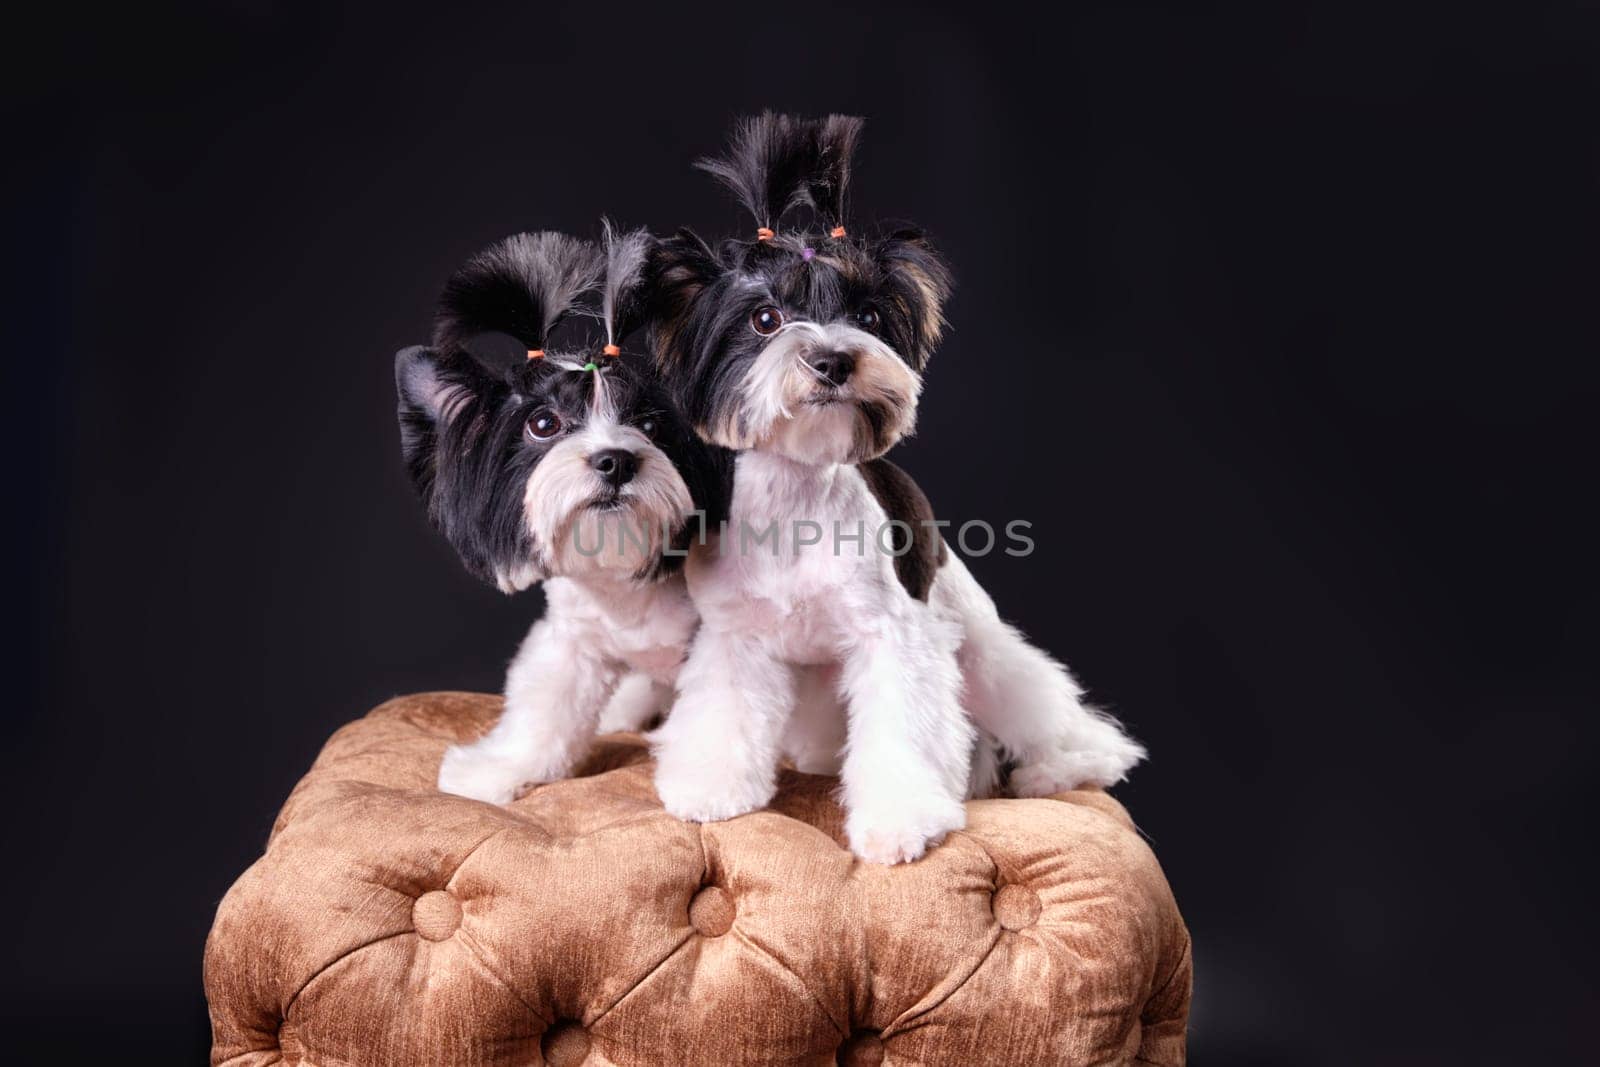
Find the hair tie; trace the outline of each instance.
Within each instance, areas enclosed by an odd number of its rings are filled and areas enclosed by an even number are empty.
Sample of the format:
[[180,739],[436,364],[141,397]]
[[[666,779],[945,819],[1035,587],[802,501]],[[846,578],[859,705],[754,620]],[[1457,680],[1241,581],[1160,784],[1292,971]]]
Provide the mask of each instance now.
[[527,359],[531,360],[544,358],[546,352],[542,349],[530,349],[527,353]]
[[830,236],[835,239],[839,239],[846,236],[846,228],[842,225],[838,225],[833,228],[830,233]]
[[586,364],[580,369],[585,372],[597,372],[599,368],[597,364],[591,361]]
[[603,351],[604,355],[615,357],[620,355],[620,347],[614,344],[609,343],[604,346]]
[[773,229],[766,227],[759,227],[757,230],[757,237],[758,241],[771,241],[776,234]]

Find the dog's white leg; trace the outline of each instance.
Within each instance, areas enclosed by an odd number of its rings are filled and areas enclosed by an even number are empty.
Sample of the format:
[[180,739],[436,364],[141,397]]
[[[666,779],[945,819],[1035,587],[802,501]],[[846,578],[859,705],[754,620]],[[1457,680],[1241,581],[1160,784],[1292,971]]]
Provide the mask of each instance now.
[[597,718],[615,684],[617,668],[595,653],[591,646],[547,617],[534,625],[509,667],[503,715],[490,732],[476,742],[447,749],[439,773],[440,790],[493,803],[507,803],[526,785],[567,777],[595,737]]
[[1082,701],[1082,690],[1065,667],[1029,642],[1011,626],[998,622],[970,626],[960,659],[966,679],[969,708],[982,727],[993,734],[1015,761],[1010,777],[1010,791],[1019,797],[1044,796],[1088,785],[1109,786],[1119,782],[1145,755],[1143,748],[1124,734],[1118,725]]
[[831,664],[794,667],[795,701],[783,738],[783,753],[801,772],[824,775],[839,775],[847,737],[845,713],[839,698],[839,666]]
[[656,787],[665,808],[680,819],[695,822],[720,821],[764,807],[774,794],[782,733],[795,697],[791,669],[754,638],[701,626],[678,678],[678,697],[664,724],[650,735],[657,761]]
[[965,826],[965,806],[975,733],[959,702],[959,675],[954,656],[957,634],[918,605],[900,617],[887,617],[844,650],[842,684],[849,711],[847,752],[841,775],[847,812],[846,829],[854,853],[869,861],[888,864],[915,860],[952,830]]
[[656,681],[644,672],[635,671],[624,675],[618,683],[599,718],[598,729],[599,733],[636,732],[649,728],[657,717],[664,714],[671,707],[672,691],[670,686]]
[[1003,768],[998,743],[990,734],[981,730],[974,748],[967,795],[970,800],[996,797],[1001,795]]
[[958,659],[962,670],[964,703],[980,727],[994,736],[1015,762],[1010,778],[1010,791],[1017,796],[1041,796],[1089,785],[1109,786],[1121,780],[1145,755],[1144,748],[1125,734],[1117,723],[1082,701],[1083,691],[1066,667],[1032,644],[1017,630],[1000,619],[991,599],[953,553],[936,580],[930,599],[937,614],[958,621],[965,633]]

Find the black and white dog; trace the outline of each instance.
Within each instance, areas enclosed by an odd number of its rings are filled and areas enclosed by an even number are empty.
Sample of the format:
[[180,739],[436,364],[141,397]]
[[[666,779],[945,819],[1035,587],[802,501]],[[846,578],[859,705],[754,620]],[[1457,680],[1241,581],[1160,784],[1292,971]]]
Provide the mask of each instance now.
[[[738,126],[728,155],[701,165],[733,190],[756,219],[757,239],[710,246],[687,229],[660,245],[651,263],[652,349],[665,381],[703,439],[736,451],[728,521],[717,548],[693,550],[685,574],[702,622],[679,678],[679,699],[655,736],[658,792],[669,811],[694,822],[727,819],[767,804],[783,754],[808,771],[840,770],[850,844],[859,857],[887,864],[910,860],[964,822],[964,798],[992,790],[999,772],[993,741],[1010,763],[1009,790],[1025,797],[1120,780],[1145,754],[1109,717],[1081,702],[1082,690],[1065,668],[1000,619],[991,600],[936,534],[925,499],[908,476],[879,457],[913,429],[924,369],[940,337],[951,278],[945,263],[920,231],[900,230],[862,239],[846,230],[845,193],[861,120],[837,115],[815,122],[765,113]],[[846,704],[847,715],[825,700],[795,706],[795,665],[822,672]],[[786,213],[805,205],[819,217],[821,232],[776,232]]]
[[[507,802],[526,785],[567,776],[590,745],[602,709],[625,674],[649,678],[645,699],[666,700],[699,618],[686,593],[681,563],[702,516],[714,522],[723,510],[725,464],[699,440],[655,382],[652,368],[620,358],[619,344],[640,318],[639,280],[652,239],[642,231],[616,236],[607,225],[604,249],[555,233],[521,234],[496,243],[451,277],[440,303],[432,348],[405,348],[395,359],[404,460],[434,525],[447,537],[468,569],[509,594],[543,580],[549,609],[526,637],[508,672],[504,715],[485,738],[448,750],[439,775],[440,789],[495,803]],[[598,292],[606,344],[563,352],[544,350],[556,325]],[[529,357],[507,371],[492,371],[467,350],[469,340],[488,333],[510,334],[529,350]]]

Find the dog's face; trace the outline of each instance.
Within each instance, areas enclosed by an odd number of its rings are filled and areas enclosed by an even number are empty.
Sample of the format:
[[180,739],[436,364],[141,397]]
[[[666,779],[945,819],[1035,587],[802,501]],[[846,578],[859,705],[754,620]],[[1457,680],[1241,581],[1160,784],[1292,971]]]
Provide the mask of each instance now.
[[904,231],[870,241],[784,236],[754,243],[730,242],[717,254],[691,232],[684,231],[657,247],[650,272],[654,353],[684,412],[704,439],[731,449],[770,451],[807,464],[859,462],[880,456],[914,428],[922,372],[943,329],[942,306],[952,286],[947,266],[918,232]]
[[649,372],[607,356],[601,370],[585,371],[580,362],[553,356],[530,360],[500,375],[461,351],[446,356],[420,346],[397,353],[396,370],[402,445],[408,469],[433,521],[454,546],[469,570],[511,593],[549,576],[612,576],[645,581],[674,570],[682,559],[665,549],[682,550],[699,530],[696,509],[717,508],[718,485],[713,457],[674,409]]

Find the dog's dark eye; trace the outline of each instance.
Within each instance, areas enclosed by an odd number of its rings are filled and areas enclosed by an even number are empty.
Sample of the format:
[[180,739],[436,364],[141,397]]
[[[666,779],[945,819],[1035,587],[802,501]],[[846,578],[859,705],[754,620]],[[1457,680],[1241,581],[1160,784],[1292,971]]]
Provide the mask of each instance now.
[[859,328],[871,332],[877,329],[881,321],[879,313],[875,308],[869,306],[861,309],[855,314],[856,324]]
[[751,316],[751,327],[759,334],[765,336],[775,333],[783,324],[783,313],[775,306],[765,306],[756,310]]
[[563,428],[563,422],[557,414],[549,410],[542,410],[537,412],[526,421],[525,432],[531,438],[537,440],[548,440],[559,434]]
[[638,429],[648,437],[654,437],[657,430],[657,422],[652,418],[645,418],[638,423]]

